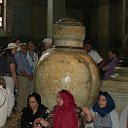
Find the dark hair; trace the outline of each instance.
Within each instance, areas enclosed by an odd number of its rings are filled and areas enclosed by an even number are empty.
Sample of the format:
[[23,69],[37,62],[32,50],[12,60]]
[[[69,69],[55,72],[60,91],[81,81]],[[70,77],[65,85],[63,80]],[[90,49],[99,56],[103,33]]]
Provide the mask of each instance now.
[[11,49],[6,49],[1,53],[1,57],[5,58],[9,55],[13,56],[12,52],[11,54]]
[[103,96],[107,97],[107,96],[111,98],[112,98],[108,92],[100,91],[99,94],[99,96],[103,95]]
[[110,49],[109,51],[113,53],[114,55],[115,53],[118,58],[118,51],[115,49]]
[[88,44],[92,46],[93,46],[92,40],[86,40],[88,41],[84,41],[84,46]]
[[29,107],[29,100],[31,97],[35,97],[36,100],[39,105],[41,105],[41,96],[36,92],[34,92],[28,96],[27,100],[27,104]]
[[20,38],[16,37],[13,39],[13,41],[15,44],[17,40],[22,40]]
[[5,52],[7,53],[11,53],[11,49],[6,49]]
[[30,41],[26,44],[30,45],[28,44],[34,44],[32,45],[36,46],[36,43],[32,40],[28,40]]

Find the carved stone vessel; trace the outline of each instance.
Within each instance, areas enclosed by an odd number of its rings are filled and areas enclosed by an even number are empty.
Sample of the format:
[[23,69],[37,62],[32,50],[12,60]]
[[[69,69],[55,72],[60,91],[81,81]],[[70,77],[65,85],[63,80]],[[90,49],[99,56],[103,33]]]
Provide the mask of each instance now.
[[80,106],[89,105],[89,106],[94,102],[97,97],[99,89],[99,73],[97,67],[95,63],[90,56],[87,55],[85,50],[83,48],[83,42],[85,35],[85,27],[79,22],[73,19],[62,19],[62,20],[53,25],[53,31],[54,47],[44,52],[39,61],[36,68],[35,75],[35,91],[36,91],[40,94],[42,99],[42,103],[49,107],[53,107],[56,103],[56,95],[60,89],[66,89],[68,90],[74,95],[76,103]]

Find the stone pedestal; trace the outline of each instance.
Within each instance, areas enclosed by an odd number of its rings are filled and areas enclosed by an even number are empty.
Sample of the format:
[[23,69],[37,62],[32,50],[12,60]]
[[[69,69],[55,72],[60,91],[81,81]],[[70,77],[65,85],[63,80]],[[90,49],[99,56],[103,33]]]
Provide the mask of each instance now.
[[113,98],[114,99],[116,104],[116,108],[119,113],[120,114],[123,109],[128,105],[128,82],[124,82],[111,80],[106,80],[108,81],[103,81],[103,84],[101,88],[101,91],[105,91],[109,93],[110,93],[110,94]]
[[101,89],[102,91],[106,91],[110,93],[114,99],[116,103],[117,107],[117,110],[120,114],[121,112],[128,104],[128,58],[122,57],[123,58],[119,58],[118,66],[114,69],[114,73],[110,76],[110,80],[104,81]]
[[123,35],[122,33],[123,39],[122,45],[123,53],[122,52],[123,56],[127,56],[128,54],[128,1],[127,0],[123,0]]

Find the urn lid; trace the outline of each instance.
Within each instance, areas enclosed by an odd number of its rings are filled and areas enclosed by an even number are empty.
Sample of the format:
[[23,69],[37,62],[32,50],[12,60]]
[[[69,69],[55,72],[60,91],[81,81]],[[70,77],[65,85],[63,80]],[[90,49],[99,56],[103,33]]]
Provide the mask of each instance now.
[[72,26],[83,26],[83,24],[77,20],[72,18],[64,18],[60,20],[55,23],[59,25],[61,24],[62,25],[66,25],[69,26],[67,25]]
[[85,26],[83,26],[83,24],[75,19],[69,18],[65,18],[63,19],[62,19],[56,22],[53,26],[53,31],[54,45],[57,46],[62,46],[77,47],[83,47],[83,42],[85,38]]

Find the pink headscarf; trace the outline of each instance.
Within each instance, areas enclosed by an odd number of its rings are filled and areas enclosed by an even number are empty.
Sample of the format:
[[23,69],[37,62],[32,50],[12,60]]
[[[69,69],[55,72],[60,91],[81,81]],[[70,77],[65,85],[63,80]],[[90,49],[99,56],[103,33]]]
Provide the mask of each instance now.
[[78,119],[77,114],[75,110],[76,106],[73,95],[69,92],[67,90],[63,90],[58,93],[58,95],[59,93],[63,101],[64,102],[62,106],[60,106],[56,105],[56,109],[54,114],[53,117],[53,128],[78,128]]

